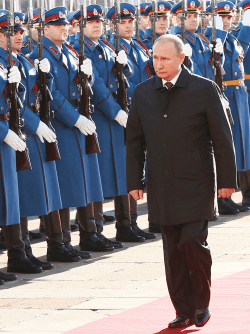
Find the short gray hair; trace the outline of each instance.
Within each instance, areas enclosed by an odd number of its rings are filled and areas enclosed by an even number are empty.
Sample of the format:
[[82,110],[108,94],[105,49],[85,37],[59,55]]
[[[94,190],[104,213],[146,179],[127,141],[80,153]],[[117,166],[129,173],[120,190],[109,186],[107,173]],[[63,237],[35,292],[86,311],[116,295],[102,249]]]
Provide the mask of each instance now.
[[157,44],[164,44],[172,42],[174,44],[177,54],[179,55],[183,53],[184,53],[184,44],[182,41],[178,36],[170,34],[166,34],[159,37],[155,42],[152,49],[153,53]]

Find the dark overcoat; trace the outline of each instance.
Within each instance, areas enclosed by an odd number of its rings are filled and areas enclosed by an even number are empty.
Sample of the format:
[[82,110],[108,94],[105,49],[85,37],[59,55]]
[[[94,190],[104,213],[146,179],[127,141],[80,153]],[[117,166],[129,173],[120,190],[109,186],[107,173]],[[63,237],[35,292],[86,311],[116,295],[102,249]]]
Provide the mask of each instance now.
[[143,189],[143,166],[145,159],[145,150],[147,150],[148,168],[148,191],[150,195],[148,201],[152,221],[166,225],[174,225],[189,222],[212,219],[216,189],[215,161],[216,165],[218,188],[236,188],[236,171],[234,147],[231,130],[225,112],[222,105],[218,87],[214,82],[191,73],[184,67],[175,85],[169,93],[162,86],[162,81],[157,75],[136,87],[133,98],[127,125],[127,190]]

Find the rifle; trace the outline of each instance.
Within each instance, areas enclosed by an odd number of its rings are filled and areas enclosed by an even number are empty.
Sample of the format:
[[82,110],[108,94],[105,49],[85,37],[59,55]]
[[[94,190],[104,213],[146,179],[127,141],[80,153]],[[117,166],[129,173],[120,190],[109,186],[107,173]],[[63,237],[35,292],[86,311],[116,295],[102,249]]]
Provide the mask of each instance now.
[[104,5],[103,18],[104,16],[103,25],[103,40],[106,41],[107,41],[107,27],[108,23],[107,14],[108,9],[107,4],[107,0],[104,0]]
[[[90,114],[91,110],[90,105],[90,95],[94,95],[93,94],[92,90],[88,81],[87,75],[81,71],[81,66],[86,58],[84,47],[84,29],[87,23],[87,14],[86,1],[84,1],[84,5],[80,5],[81,14],[81,18],[79,24],[80,29],[79,52],[79,85],[81,89],[79,111],[81,115],[86,117],[87,119],[92,120]],[[86,136],[86,143],[85,141],[86,149],[86,154],[97,153],[101,153],[100,148],[96,132],[94,134]]]
[[[187,18],[187,0],[182,0],[182,5],[181,22],[181,39],[185,45],[185,21]],[[187,67],[189,67],[189,60],[187,56],[186,55],[183,64]]]
[[136,16],[136,39],[139,40],[140,40],[140,29],[141,17],[140,4],[140,0],[137,1]]
[[[212,0],[212,42],[213,46],[212,55],[212,64],[214,71],[214,80],[219,87],[222,94],[224,97],[223,77],[221,64],[220,59],[220,53],[215,52],[216,40],[216,30],[215,17],[217,14],[217,0]],[[234,124],[234,122],[230,108],[227,108],[226,110],[229,121],[230,124]]]
[[[20,117],[20,109],[23,107],[20,99],[17,95],[17,87],[16,83],[7,83],[7,102],[9,109],[10,114],[9,121],[9,128],[13,131],[25,142],[25,136],[21,133],[21,128],[23,125],[23,121]],[[14,34],[14,24],[13,7],[13,3],[14,2],[10,1],[10,12],[7,13],[8,27],[6,34],[7,36],[7,66],[8,74],[12,66],[12,49],[11,38]],[[27,146],[24,151],[20,152],[21,151],[16,151],[16,161],[17,171],[29,170],[32,169],[30,161],[29,152]]]
[[153,0],[152,1],[152,14],[150,15],[151,27],[152,33],[151,31],[152,46],[152,48],[154,44],[156,39],[156,30],[155,23],[157,22],[158,18],[158,5],[157,1]]
[[30,54],[33,50],[33,39],[32,35],[33,21],[33,9],[32,0],[29,0],[28,15],[28,46],[29,52]]
[[205,28],[206,30],[205,24],[205,20],[204,22],[206,15],[206,0],[201,0],[202,7],[201,20],[201,32],[204,36]]
[[[127,112],[128,110],[127,97],[127,93],[126,88],[129,86],[127,82],[124,77],[124,70],[123,65],[118,63],[116,59],[115,61],[115,72],[117,84],[117,103],[120,105],[121,109]],[[115,0],[115,15],[113,19],[114,27],[115,48],[115,52],[118,56],[119,50],[120,52],[119,37],[119,27],[118,25],[121,20],[120,6],[120,2],[119,0]],[[124,128],[124,141],[126,144],[126,128]]]
[[[52,125],[50,119],[51,121],[50,101],[54,99],[53,98],[49,89],[47,85],[47,73],[42,72],[38,65],[38,75],[39,81],[38,79],[39,99],[39,106],[40,118],[54,133],[55,131]],[[43,38],[45,22],[45,13],[44,4],[43,0],[40,0],[39,13],[39,26],[37,27],[38,33],[38,59],[40,62],[43,58]],[[57,141],[50,143],[46,141],[46,161],[60,160],[61,159]]]

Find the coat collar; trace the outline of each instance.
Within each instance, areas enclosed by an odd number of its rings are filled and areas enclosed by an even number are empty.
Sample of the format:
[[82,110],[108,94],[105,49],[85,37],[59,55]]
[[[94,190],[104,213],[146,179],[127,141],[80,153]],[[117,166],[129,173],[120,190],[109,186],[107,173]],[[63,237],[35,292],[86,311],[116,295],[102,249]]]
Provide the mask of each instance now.
[[51,41],[46,37],[43,37],[43,44],[46,49],[58,60],[60,59],[61,53],[58,47]]
[[[190,72],[183,64],[182,66],[182,70],[180,75],[175,85],[175,86],[179,87],[184,88],[187,86],[188,79],[189,79]],[[162,87],[162,79],[156,75],[154,78],[153,87],[154,85],[154,90],[161,89]]]

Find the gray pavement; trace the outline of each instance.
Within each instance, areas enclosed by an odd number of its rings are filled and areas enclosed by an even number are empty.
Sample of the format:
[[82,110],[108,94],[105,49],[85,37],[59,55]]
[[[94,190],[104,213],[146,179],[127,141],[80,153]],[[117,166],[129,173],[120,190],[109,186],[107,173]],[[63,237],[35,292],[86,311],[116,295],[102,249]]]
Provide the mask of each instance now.
[[[18,274],[18,280],[14,282],[9,282],[0,287],[0,333],[37,334],[58,334],[99,319],[145,304],[168,294],[166,286],[163,259],[161,236],[158,234],[156,240],[148,241],[141,243],[125,243],[123,249],[107,253],[92,253],[92,260],[82,260],[78,263],[70,264],[54,263],[54,269],[35,275]],[[226,216],[219,217],[216,221],[210,222],[209,237],[209,243],[213,256],[212,279],[220,278],[250,268],[250,211],[230,217]],[[138,225],[146,231],[148,226],[147,217],[146,200],[139,201],[139,214]],[[46,241],[41,239],[32,243],[33,253],[42,260],[46,260]],[[104,233],[108,238],[115,239],[115,228],[114,223],[105,224]],[[0,270],[6,272],[7,251],[0,252]],[[106,201],[104,208],[107,213],[113,214],[113,201]],[[37,231],[39,224],[38,219],[32,219],[29,223],[30,230]],[[79,242],[79,232],[72,232],[72,244],[77,246]],[[242,197],[239,192],[233,195],[233,199],[239,203]],[[71,217],[74,221],[75,210],[71,210]],[[171,320],[166,316],[166,323]]]

